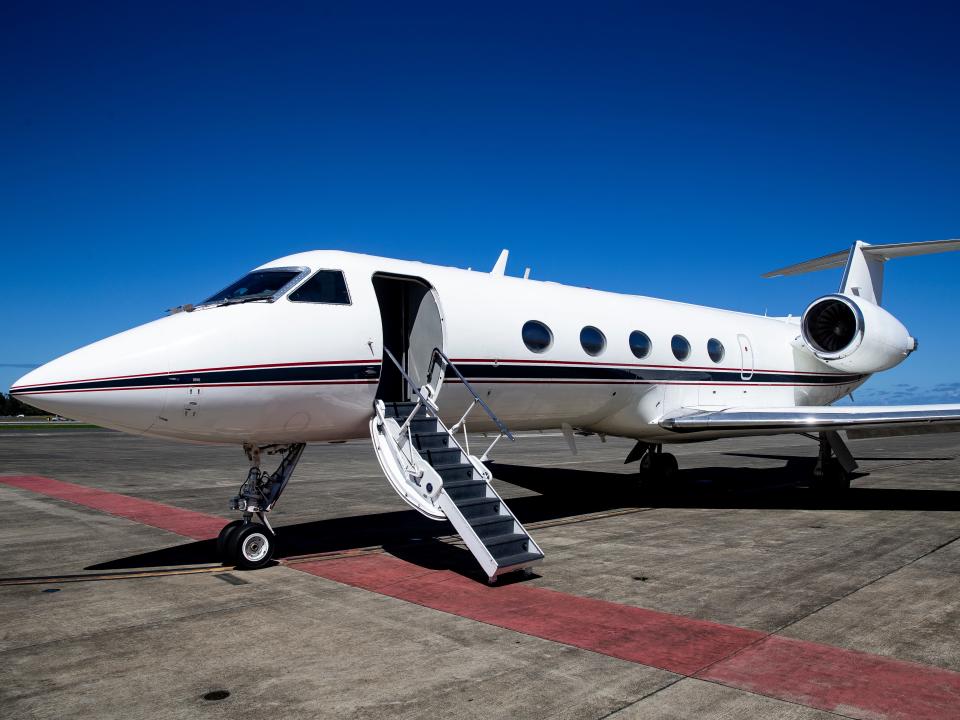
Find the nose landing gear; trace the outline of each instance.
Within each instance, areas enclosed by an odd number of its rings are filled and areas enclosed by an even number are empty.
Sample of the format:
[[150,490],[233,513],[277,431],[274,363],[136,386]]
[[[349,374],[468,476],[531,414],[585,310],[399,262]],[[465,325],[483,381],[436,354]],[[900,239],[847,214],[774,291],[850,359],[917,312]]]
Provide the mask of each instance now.
[[[223,561],[243,569],[255,569],[266,566],[272,558],[276,543],[276,536],[267,518],[289,481],[305,447],[305,442],[285,445],[256,446],[245,444],[244,449],[252,465],[238,493],[230,502],[231,509],[243,512],[242,519],[231,521],[221,531],[217,540],[218,553]],[[279,465],[272,474],[260,469],[260,455],[264,453],[283,455]],[[254,514],[259,519],[259,523],[253,522]]]

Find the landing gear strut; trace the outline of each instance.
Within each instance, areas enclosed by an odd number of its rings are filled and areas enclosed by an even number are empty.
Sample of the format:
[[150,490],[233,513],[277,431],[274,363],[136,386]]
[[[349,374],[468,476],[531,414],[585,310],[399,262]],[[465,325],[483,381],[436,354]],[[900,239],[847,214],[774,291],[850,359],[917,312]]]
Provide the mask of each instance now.
[[678,462],[674,455],[662,452],[662,444],[653,444],[639,441],[631,451],[624,463],[628,463],[639,459],[641,481],[643,485],[656,488],[665,486],[666,482],[673,478],[678,471]]
[[809,487],[820,497],[841,494],[850,488],[851,473],[859,467],[843,440],[836,431],[819,433],[819,451],[818,460],[813,472]]
[[[245,443],[244,449],[251,464],[248,474],[238,493],[230,502],[231,509],[243,512],[242,518],[228,523],[221,531],[217,540],[218,552],[223,561],[244,569],[255,569],[268,565],[273,555],[275,544],[275,534],[267,518],[286,486],[305,448],[304,442],[286,445],[255,446]],[[260,469],[261,453],[282,455],[279,467],[272,473]],[[253,522],[254,514],[259,519],[259,523]]]

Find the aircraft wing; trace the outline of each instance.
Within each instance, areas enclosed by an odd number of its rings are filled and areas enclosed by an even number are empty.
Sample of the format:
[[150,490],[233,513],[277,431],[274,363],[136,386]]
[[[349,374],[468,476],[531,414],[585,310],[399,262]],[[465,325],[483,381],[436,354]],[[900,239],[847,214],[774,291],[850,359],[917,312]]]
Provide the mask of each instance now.
[[919,434],[960,431],[960,404],[888,406],[824,406],[769,408],[685,408],[666,414],[659,422],[661,427],[679,433],[710,431],[734,435],[765,435],[795,433],[808,433],[845,430],[850,438]]

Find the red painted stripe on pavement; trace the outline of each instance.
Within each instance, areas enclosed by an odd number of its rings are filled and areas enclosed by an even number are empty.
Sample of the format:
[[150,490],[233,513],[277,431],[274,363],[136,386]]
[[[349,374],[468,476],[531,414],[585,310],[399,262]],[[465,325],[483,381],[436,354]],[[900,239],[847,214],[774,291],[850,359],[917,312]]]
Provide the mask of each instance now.
[[761,642],[699,674],[700,678],[761,694],[859,718],[891,718],[917,720],[935,720],[960,717],[960,674],[943,669],[780,636],[769,636]]
[[[360,556],[290,564],[293,569],[470,619],[614,657],[718,683],[735,688],[854,717],[935,720],[960,717],[960,673],[938,668],[661,612],[519,584],[490,587],[447,570],[431,570],[388,555],[368,554]],[[0,483],[62,499],[199,540],[215,536],[225,522],[223,518],[38,476],[0,477]]]
[[179,534],[195,540],[200,540],[215,537],[226,523],[224,518],[174,507],[162,503],[150,501],[39,476],[0,476],[0,484],[16,487],[63,500]]
[[590,650],[629,661],[690,675],[765,637],[760,632],[594,599],[574,596],[556,591],[519,584],[491,587],[449,571],[430,572],[408,562],[384,555],[369,556],[296,564],[296,569],[400,599],[530,635]]
[[960,717],[960,673],[929,666],[653,611],[520,584],[491,588],[448,571],[431,571],[387,555],[368,555],[352,558],[297,564],[295,568],[350,585],[519,632],[740,689],[857,718],[911,718],[937,720]]

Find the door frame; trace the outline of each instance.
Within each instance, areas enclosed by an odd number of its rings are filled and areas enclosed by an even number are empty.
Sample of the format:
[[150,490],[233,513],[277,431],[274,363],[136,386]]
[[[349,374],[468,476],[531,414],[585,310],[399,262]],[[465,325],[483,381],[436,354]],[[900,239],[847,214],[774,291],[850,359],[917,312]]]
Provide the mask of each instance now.
[[[384,271],[376,271],[371,276],[371,282],[373,286],[377,303],[377,311],[381,321],[383,350],[388,347],[388,336],[384,322],[384,315],[380,295],[377,289],[376,280],[381,279],[418,285],[428,291],[438,314],[440,325],[440,351],[446,353],[447,341],[446,318],[439,294],[431,282],[420,276]],[[412,322],[402,330],[406,335],[403,339],[403,350],[401,355],[390,347],[401,363],[404,371],[410,374],[409,354],[410,350],[410,331],[413,327]],[[443,382],[445,373],[441,372],[430,384],[435,398]],[[393,365],[384,351],[381,355],[384,367]],[[385,373],[381,369],[381,383]],[[429,351],[432,355],[433,349]]]

